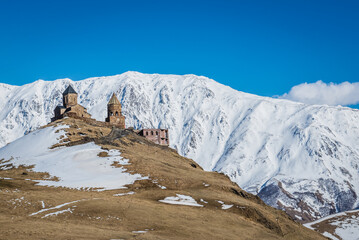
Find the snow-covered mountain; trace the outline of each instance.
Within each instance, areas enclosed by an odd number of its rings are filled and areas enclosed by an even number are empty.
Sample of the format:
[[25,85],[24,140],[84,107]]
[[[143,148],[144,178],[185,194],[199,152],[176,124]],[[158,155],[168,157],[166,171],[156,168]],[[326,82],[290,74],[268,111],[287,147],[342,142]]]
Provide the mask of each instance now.
[[176,148],[181,155],[194,159],[206,170],[213,170],[225,173],[247,191],[258,194],[265,202],[273,206],[284,209],[293,216],[301,220],[312,220],[333,213],[352,209],[358,206],[359,178],[359,111],[351,108],[308,105],[284,100],[261,97],[237,91],[205,77],[190,75],[179,76],[175,75],[143,74],[136,72],[127,72],[120,75],[108,77],[91,78],[74,82],[69,79],[62,79],[54,81],[38,81],[22,86],[12,86],[0,83],[0,147],[49,122],[56,105],[61,104],[62,93],[70,82],[79,94],[79,102],[98,120],[105,120],[106,105],[112,93],[116,92],[122,104],[127,126],[132,126],[136,128],[151,127],[169,128],[171,147]]
[[309,223],[303,225],[308,228],[319,232],[326,237],[333,240],[351,240],[358,239],[359,233],[359,210],[353,210],[349,211],[333,214]]

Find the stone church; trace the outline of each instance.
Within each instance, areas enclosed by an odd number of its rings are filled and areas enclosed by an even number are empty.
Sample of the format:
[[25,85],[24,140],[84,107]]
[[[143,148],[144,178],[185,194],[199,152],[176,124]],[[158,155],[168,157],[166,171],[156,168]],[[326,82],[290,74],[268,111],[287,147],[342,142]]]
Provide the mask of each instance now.
[[71,85],[69,85],[63,93],[63,106],[57,106],[54,110],[54,114],[55,116],[50,120],[52,121],[56,121],[54,120],[60,119],[66,116],[73,117],[73,116],[78,117],[87,118],[91,118],[91,115],[88,113],[86,108],[78,104],[77,101],[78,95]]
[[[70,84],[63,93],[63,106],[57,106],[54,110],[54,116],[50,121],[55,121],[62,118],[67,117],[81,118],[88,122],[96,125],[97,126],[114,126],[118,128],[125,129],[125,116],[123,116],[121,111],[122,107],[120,102],[114,92],[107,105],[107,117],[104,122],[97,121],[91,118],[91,114],[87,113],[87,109],[79,104],[77,102],[78,95]],[[135,132],[149,140],[157,144],[162,145],[169,146],[169,140],[168,129],[142,129],[140,130],[136,130]]]

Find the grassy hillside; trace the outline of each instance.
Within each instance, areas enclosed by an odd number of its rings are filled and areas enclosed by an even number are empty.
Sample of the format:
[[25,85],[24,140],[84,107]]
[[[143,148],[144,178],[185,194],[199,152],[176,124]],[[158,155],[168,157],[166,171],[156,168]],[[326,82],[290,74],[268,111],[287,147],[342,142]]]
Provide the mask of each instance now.
[[[52,147],[56,148],[94,142],[104,149],[98,156],[106,158],[109,149],[118,149],[123,157],[129,159],[130,165],[123,166],[129,173],[137,173],[150,178],[146,180],[140,180],[124,189],[102,191],[70,189],[59,187],[36,186],[36,181],[50,177],[47,173],[32,172],[31,166],[10,167],[6,170],[0,170],[0,239],[324,239],[321,235],[293,221],[287,214],[266,205],[256,196],[246,193],[222,174],[203,171],[193,160],[182,157],[173,150],[167,147],[156,145],[137,135],[131,130],[121,130],[84,122],[80,119],[66,118],[49,125],[65,124],[70,126],[60,142]],[[200,206],[173,205],[158,201],[170,197],[177,197],[177,194],[191,196]],[[121,167],[119,163],[114,162],[112,167]],[[4,164],[7,160],[0,157],[0,161]]]

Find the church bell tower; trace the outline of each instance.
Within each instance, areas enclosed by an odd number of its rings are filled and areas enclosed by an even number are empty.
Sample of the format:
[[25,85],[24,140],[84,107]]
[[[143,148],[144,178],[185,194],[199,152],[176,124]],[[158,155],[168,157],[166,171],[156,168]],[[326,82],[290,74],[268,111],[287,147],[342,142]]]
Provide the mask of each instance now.
[[110,100],[107,105],[107,115],[106,122],[108,122],[121,128],[125,128],[125,117],[122,115],[121,110],[121,105],[115,94],[114,92]]

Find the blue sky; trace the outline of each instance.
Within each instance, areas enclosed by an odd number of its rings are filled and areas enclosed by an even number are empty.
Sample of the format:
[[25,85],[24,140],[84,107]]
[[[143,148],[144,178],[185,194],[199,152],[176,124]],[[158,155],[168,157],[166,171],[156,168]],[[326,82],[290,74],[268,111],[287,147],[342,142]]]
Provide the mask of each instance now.
[[292,87],[305,82],[314,83],[321,79],[324,83],[359,82],[359,1],[305,1],[258,1],[254,0],[239,1],[185,1],[112,1],[108,0],[96,1],[87,0],[19,1],[2,0],[0,10],[0,82],[17,85],[21,85],[40,79],[51,80],[68,77],[76,81],[89,77],[119,74],[129,70],[147,73],[195,74],[207,76],[241,91],[267,96],[281,95],[289,92]]

